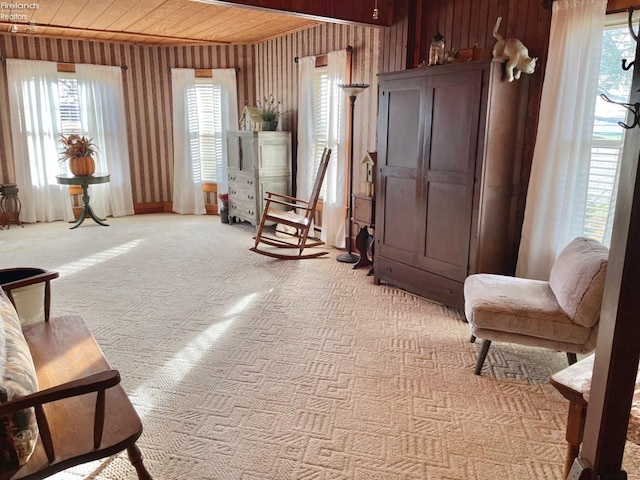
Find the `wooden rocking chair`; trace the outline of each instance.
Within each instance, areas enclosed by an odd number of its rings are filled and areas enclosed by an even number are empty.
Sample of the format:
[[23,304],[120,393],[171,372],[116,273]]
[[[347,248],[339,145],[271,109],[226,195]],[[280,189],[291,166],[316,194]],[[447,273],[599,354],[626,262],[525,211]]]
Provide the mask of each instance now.
[[[318,257],[327,254],[327,251],[318,251],[311,253],[303,253],[306,248],[323,245],[324,241],[314,240],[310,242],[308,238],[321,188],[325,176],[331,153],[331,149],[325,148],[323,152],[313,188],[309,200],[304,200],[289,196],[271,192],[266,193],[264,209],[255,239],[255,245],[249,250],[271,257],[281,259],[301,259]],[[265,222],[273,222],[292,228],[294,232],[277,232],[288,239],[279,238],[274,235],[266,235]],[[261,243],[283,249],[298,249],[297,255],[289,254],[282,254],[272,251],[258,248]],[[287,209],[273,208],[273,204]]]

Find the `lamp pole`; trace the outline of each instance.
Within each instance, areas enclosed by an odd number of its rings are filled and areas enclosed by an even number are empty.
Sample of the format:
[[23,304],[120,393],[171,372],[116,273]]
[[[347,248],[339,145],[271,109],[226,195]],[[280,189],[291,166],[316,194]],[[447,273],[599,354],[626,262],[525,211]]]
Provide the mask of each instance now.
[[357,263],[360,257],[356,254],[352,253],[352,232],[353,200],[354,155],[354,113],[356,96],[370,86],[367,84],[346,84],[338,86],[343,89],[348,96],[350,101],[350,155],[349,157],[350,167],[349,188],[348,193],[349,197],[348,208],[348,233],[346,245],[348,247],[346,252],[337,256],[337,261],[345,263]]

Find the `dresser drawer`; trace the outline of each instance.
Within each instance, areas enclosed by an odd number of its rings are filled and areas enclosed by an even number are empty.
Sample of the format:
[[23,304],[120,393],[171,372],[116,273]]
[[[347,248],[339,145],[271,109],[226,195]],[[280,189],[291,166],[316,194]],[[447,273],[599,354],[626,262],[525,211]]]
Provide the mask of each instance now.
[[255,202],[254,204],[246,202],[240,201],[236,201],[230,200],[229,205],[229,216],[237,218],[243,221],[247,221],[256,226],[258,222]]

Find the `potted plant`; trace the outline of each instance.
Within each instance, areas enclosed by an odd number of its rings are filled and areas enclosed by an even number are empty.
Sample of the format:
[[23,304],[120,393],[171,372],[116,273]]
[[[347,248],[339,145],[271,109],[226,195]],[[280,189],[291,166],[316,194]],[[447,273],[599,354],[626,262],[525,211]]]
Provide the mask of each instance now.
[[228,193],[222,193],[218,195],[218,197],[222,203],[222,207],[220,210],[221,223],[229,223],[229,219],[228,212],[229,214],[228,203],[228,197],[229,199]]
[[267,97],[263,97],[263,102],[257,102],[260,116],[262,120],[262,130],[269,131],[275,131],[277,127],[280,114],[279,107],[281,102],[276,102],[272,94]]
[[78,134],[71,134],[67,136],[62,135],[59,141],[63,148],[60,154],[59,162],[69,161],[69,166],[71,173],[77,176],[87,176],[92,175],[95,171],[95,163],[92,155],[98,150],[92,139]]

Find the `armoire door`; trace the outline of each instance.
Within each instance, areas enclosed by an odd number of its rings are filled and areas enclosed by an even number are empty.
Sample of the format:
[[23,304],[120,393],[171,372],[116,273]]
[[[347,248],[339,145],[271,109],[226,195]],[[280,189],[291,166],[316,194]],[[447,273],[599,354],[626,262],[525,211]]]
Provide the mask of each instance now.
[[378,208],[376,212],[376,254],[407,264],[413,264],[416,259],[418,232],[417,214],[419,193],[418,178],[422,161],[424,138],[424,120],[421,107],[425,98],[425,78],[411,78],[391,81],[381,86],[381,96],[378,131],[384,134],[378,138],[378,184],[376,192]]
[[417,264],[420,269],[463,283],[467,275],[472,221],[475,167],[477,158],[482,158],[478,148],[479,128],[484,69],[480,68],[450,74],[436,74],[427,76],[426,87],[424,153],[420,175],[420,187],[421,197],[418,203],[419,242]]

